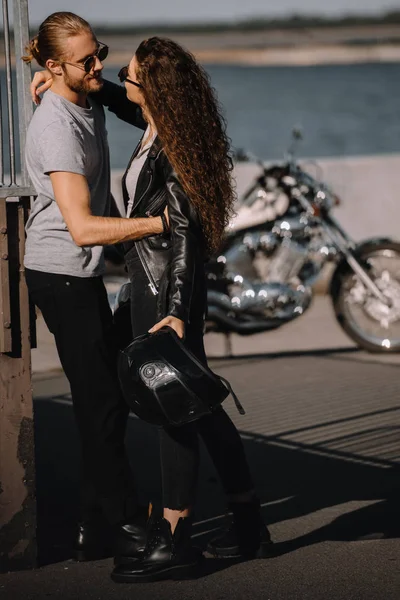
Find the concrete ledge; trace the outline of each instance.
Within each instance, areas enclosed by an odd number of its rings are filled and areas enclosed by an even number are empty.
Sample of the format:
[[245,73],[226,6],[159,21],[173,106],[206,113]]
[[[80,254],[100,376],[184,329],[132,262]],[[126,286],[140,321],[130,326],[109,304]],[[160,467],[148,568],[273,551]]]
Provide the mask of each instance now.
[[[342,203],[333,213],[347,233],[358,241],[366,238],[378,236],[388,236],[400,240],[400,154],[386,154],[386,155],[340,158],[306,159],[300,161],[312,175],[317,176],[331,186],[341,199]],[[237,166],[234,173],[237,185],[237,191],[239,198],[258,171],[258,167],[253,164],[242,163]],[[121,187],[121,179],[123,171],[115,169],[112,173],[112,191],[122,212],[123,206]],[[312,162],[319,164],[320,174],[317,168]]]

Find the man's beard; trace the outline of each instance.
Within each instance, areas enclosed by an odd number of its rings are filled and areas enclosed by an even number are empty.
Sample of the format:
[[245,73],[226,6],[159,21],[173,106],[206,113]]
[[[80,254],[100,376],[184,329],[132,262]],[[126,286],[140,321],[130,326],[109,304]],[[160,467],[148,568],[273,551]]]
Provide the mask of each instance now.
[[79,94],[85,93],[86,94],[95,92],[100,91],[103,86],[104,82],[100,74],[97,78],[89,76],[79,80],[75,80],[72,78],[65,72],[65,83],[69,88],[72,91]]

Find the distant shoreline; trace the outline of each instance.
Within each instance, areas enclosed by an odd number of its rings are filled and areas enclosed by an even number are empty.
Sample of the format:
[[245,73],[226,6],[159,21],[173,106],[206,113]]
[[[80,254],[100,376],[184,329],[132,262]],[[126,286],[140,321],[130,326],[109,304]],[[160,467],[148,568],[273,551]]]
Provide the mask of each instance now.
[[[230,49],[224,48],[193,50],[194,54],[199,61],[204,64],[234,65],[249,66],[302,66],[325,65],[356,64],[379,62],[400,62],[400,44],[375,45],[359,47],[351,47],[343,45],[316,45],[307,47],[273,48],[256,49],[246,48],[238,48]],[[132,55],[132,51],[111,51],[105,66],[116,67],[128,63]]]
[[[400,24],[384,24],[376,25],[349,25],[338,27],[305,27],[298,29],[266,29],[254,31],[232,31],[188,33],[182,32],[170,32],[171,37],[188,49],[204,64],[256,66],[300,66],[400,62]],[[146,37],[157,35],[164,36],[163,32],[155,30],[144,33],[105,33],[98,37],[111,48],[105,66],[118,67],[128,62],[139,44]],[[1,53],[3,40],[0,40]]]
[[[198,61],[205,65],[258,66],[295,66],[300,67],[324,65],[328,66],[376,63],[400,63],[400,44],[391,44],[354,46],[340,45],[324,45],[296,46],[285,48],[217,48],[191,49]],[[129,62],[137,46],[132,44],[128,50],[112,50],[111,43],[110,52],[104,64],[104,67],[119,68]],[[32,66],[35,71],[41,69],[33,61]],[[15,67],[15,57],[11,56],[12,64]]]
[[[173,37],[178,34],[196,34],[253,33],[265,30],[271,31],[276,30],[291,32],[307,29],[321,30],[332,29],[371,27],[387,27],[400,25],[400,10],[393,9],[370,14],[357,14],[349,12],[335,17],[321,14],[317,12],[313,14],[294,14],[281,17],[270,18],[260,15],[254,15],[247,18],[239,18],[233,19],[228,17],[222,20],[190,21],[169,21],[157,20],[156,15],[152,21],[136,23],[134,13],[127,18],[125,23],[92,22],[97,33],[103,35],[139,35],[146,36],[156,31],[162,35],[169,35]],[[36,33],[37,25],[31,29]]]
[[[173,33],[172,38],[193,52],[200,62],[207,64],[220,64],[264,66],[296,65],[303,66],[326,64],[344,64],[376,62],[400,62],[400,24],[390,25],[370,25],[316,28],[309,27],[293,30],[276,29],[253,31],[234,31],[199,33]],[[111,47],[108,64],[117,65],[126,64],[141,41],[147,36],[137,34],[110,35],[100,38]],[[154,30],[146,35],[163,35]]]

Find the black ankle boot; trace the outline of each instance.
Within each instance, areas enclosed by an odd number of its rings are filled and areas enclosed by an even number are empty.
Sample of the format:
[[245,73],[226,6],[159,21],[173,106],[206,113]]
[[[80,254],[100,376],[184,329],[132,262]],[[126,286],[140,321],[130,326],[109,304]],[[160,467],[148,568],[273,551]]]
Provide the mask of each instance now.
[[224,529],[213,539],[208,543],[207,550],[216,557],[225,558],[235,557],[252,558],[266,558],[272,555],[272,547],[273,543],[268,529],[263,521],[260,510],[260,504],[258,500],[244,503],[230,503],[229,508],[232,513],[232,517],[228,526]]
[[149,518],[149,512],[147,508],[141,507],[138,511],[133,519],[128,523],[118,526],[115,533],[113,546],[114,552],[114,564],[120,564],[129,563],[138,558],[142,555],[145,548],[147,537],[147,526]]
[[112,527],[105,521],[101,519],[79,522],[77,531],[73,545],[73,552],[75,560],[80,561],[87,561],[100,560],[115,555],[115,562],[130,562],[139,556],[143,552],[146,542],[146,529],[148,517],[148,509],[145,507],[140,507],[135,516],[127,523]]
[[202,558],[201,552],[192,546],[190,537],[191,527],[191,518],[180,518],[173,534],[172,535],[170,523],[164,518],[153,519],[149,529],[146,546],[142,557],[131,564],[119,565],[115,567],[111,575],[112,580],[119,583],[131,583],[148,582],[188,575],[191,569],[197,565]]
[[99,560],[113,556],[113,533],[110,525],[102,520],[92,520],[90,521],[82,521],[78,523],[75,537],[73,543],[73,556],[76,561],[86,561]]

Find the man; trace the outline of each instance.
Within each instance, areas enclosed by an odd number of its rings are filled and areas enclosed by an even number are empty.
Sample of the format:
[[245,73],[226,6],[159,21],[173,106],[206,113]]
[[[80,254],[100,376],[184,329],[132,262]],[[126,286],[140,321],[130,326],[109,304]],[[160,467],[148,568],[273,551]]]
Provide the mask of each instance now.
[[[103,557],[107,552],[107,540],[103,528],[98,524],[102,513],[106,516],[116,535],[118,554],[132,556],[143,547],[146,515],[137,505],[132,475],[124,443],[128,412],[120,392],[116,368],[117,346],[113,331],[112,318],[102,277],[104,266],[104,245],[132,240],[164,231],[161,218],[129,219],[111,217],[109,154],[103,109],[95,101],[96,93],[102,89],[102,61],[107,55],[107,47],[98,42],[89,24],[73,13],[61,12],[49,16],[40,26],[38,35],[31,41],[26,61],[34,59],[52,74],[52,85],[34,115],[28,130],[25,161],[37,193],[26,229],[27,234],[25,262],[27,284],[32,298],[41,311],[49,329],[54,335],[60,359],[71,387],[73,405],[81,443],[83,463],[82,520],[75,545],[75,557],[81,560]],[[131,105],[127,99],[127,114],[132,114],[132,123],[137,121]]]

